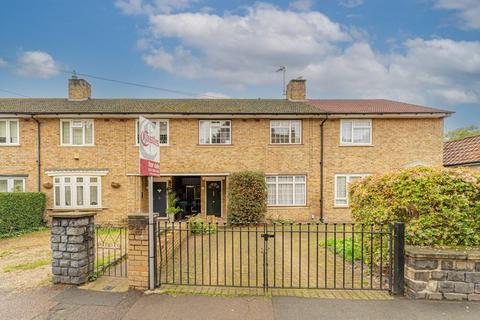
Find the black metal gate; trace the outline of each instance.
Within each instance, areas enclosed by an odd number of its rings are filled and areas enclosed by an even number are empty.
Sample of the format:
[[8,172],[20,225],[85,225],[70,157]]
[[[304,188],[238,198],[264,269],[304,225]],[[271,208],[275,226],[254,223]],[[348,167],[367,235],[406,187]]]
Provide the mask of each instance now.
[[95,279],[96,278],[103,275],[117,277],[127,277],[127,263],[128,241],[128,232],[126,227],[96,226],[95,227],[95,258],[93,274]]
[[[266,291],[270,288],[321,289],[386,290],[397,292],[403,284],[403,266],[394,269],[394,263],[403,264],[403,224],[387,225],[299,223],[291,224],[266,224],[239,226],[215,223],[195,223],[179,222],[171,223],[159,221],[156,226],[156,286],[164,284],[185,285],[262,288]],[[402,277],[393,276],[402,272]],[[400,251],[395,255],[394,248]]]

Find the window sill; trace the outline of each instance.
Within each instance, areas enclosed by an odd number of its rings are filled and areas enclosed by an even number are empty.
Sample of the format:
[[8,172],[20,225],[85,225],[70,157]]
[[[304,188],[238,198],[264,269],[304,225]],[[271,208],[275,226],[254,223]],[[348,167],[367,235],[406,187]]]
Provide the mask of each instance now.
[[198,144],[195,146],[202,147],[232,147],[235,145],[231,144]]
[[347,209],[351,207],[348,205],[334,205],[333,208],[336,209]]
[[308,208],[309,206],[305,204],[301,204],[297,205],[267,205],[267,208]]
[[48,208],[46,209],[51,211],[58,212],[66,212],[73,211],[77,212],[90,211],[101,211],[105,209],[108,209],[108,207],[102,207],[84,208],[80,208],[76,207],[78,208]]
[[374,147],[374,145],[372,144],[340,144],[337,146],[342,147]]
[[0,147],[16,147],[20,146],[19,142],[18,144],[0,144]]
[[268,146],[275,147],[286,147],[284,146],[293,147],[301,147],[306,146],[302,143],[270,143],[269,142]]
[[96,147],[96,145],[59,145],[59,147],[67,147],[74,148],[81,147],[79,148],[90,147]]

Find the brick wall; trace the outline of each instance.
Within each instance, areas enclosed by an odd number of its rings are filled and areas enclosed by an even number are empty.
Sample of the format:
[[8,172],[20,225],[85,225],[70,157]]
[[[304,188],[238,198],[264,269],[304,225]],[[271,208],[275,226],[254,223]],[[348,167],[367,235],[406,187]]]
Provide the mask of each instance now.
[[425,248],[408,247],[406,251],[406,263],[405,278],[406,292],[407,296],[416,299],[443,300],[459,300],[480,301],[480,250],[469,250],[465,251],[461,250],[447,249],[440,250]]
[[129,288],[143,290],[148,290],[148,278],[149,280],[148,263],[148,215],[129,215],[128,222],[128,256],[127,263]]

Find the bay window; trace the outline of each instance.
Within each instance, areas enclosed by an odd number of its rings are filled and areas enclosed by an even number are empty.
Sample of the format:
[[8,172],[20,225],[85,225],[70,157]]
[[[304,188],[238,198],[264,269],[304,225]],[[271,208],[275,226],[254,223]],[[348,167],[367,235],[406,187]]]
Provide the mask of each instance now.
[[19,121],[15,119],[0,119],[0,146],[3,145],[18,145],[19,143]]
[[268,193],[267,202],[268,206],[283,206],[306,205],[306,176],[302,175],[295,176],[291,175],[284,175],[280,176],[267,176],[266,179]]
[[372,120],[368,119],[360,119],[356,120],[344,119],[341,122],[341,130],[340,145],[371,145],[372,141]]
[[349,200],[348,187],[350,183],[369,175],[365,174],[336,174],[335,177],[335,206],[346,207],[349,205]]
[[231,120],[199,120],[199,144],[231,144]]
[[0,177],[0,192],[24,192],[25,190],[25,179],[22,177]]
[[61,140],[61,145],[70,146],[90,146],[94,144],[94,124],[93,120],[61,120],[60,124]]
[[301,144],[302,126],[302,120],[271,120],[270,123],[270,144]]
[[54,208],[97,208],[101,207],[101,178],[98,176],[56,176],[54,179]]

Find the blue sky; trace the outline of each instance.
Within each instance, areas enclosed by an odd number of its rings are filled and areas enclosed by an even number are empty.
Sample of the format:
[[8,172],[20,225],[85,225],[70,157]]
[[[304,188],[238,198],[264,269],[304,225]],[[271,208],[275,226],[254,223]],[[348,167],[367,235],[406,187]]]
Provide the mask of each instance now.
[[[150,0],[72,1],[56,0],[34,1],[2,1],[0,13],[0,88],[32,97],[65,97],[68,74],[63,69],[188,92],[192,97],[209,96],[244,98],[280,98],[282,93],[281,74],[274,72],[281,65],[287,66],[287,79],[302,76],[307,79],[309,98],[387,98],[449,109],[457,113],[445,123],[448,129],[474,124],[480,126],[480,0],[420,0],[388,1],[380,0],[266,1]],[[187,97],[182,95],[90,79],[95,97]],[[0,97],[11,97],[15,95],[0,91]]]

